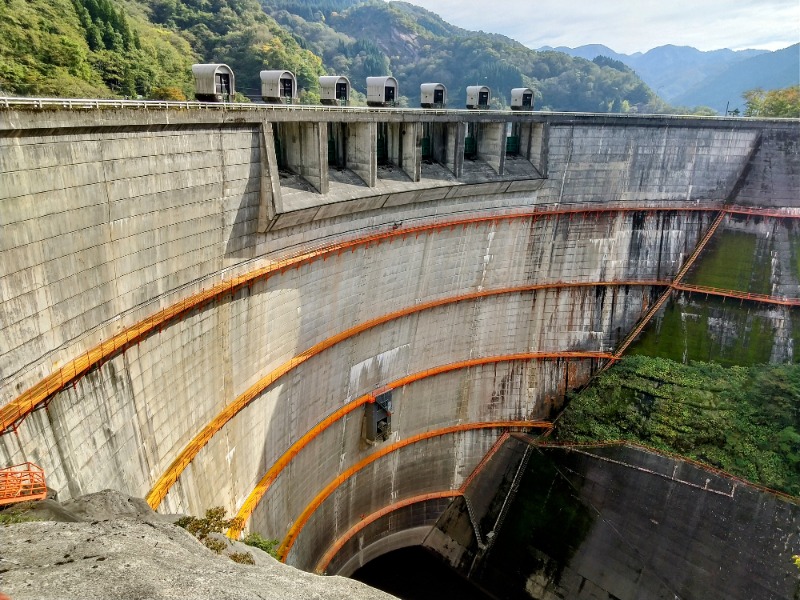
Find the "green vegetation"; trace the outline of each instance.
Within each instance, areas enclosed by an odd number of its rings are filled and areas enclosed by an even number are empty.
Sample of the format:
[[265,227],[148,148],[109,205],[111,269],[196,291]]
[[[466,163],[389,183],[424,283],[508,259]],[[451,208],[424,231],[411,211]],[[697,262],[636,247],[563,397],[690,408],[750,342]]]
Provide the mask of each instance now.
[[246,544],[260,549],[277,559],[277,550],[281,540],[275,539],[269,539],[265,538],[260,534],[256,532],[251,532],[244,538],[243,542]]
[[204,518],[200,518],[192,516],[185,516],[178,520],[175,524],[185,529],[199,540],[208,548],[218,554],[222,553],[228,546],[226,542],[217,538],[209,537],[211,533],[221,534],[226,530],[234,526],[240,526],[240,519],[236,518],[230,519],[225,519],[225,511],[223,507],[214,507],[207,510]]
[[714,363],[693,362],[687,365],[661,358],[630,355],[601,376],[588,388],[572,397],[557,430],[558,441],[591,442],[625,440],[640,443],[700,461],[751,481],[793,495],[800,495],[800,365],[758,365],[750,367],[724,367]]
[[[668,303],[661,317],[652,322],[645,330],[640,338],[630,349],[631,354],[666,358],[683,363],[690,361],[712,361],[725,366],[750,365],[770,362],[775,337],[771,320],[751,310],[748,305],[711,296],[707,298],[697,294],[687,294],[691,304],[676,302]],[[727,324],[724,328],[719,327],[721,323]],[[800,339],[795,332],[794,339]]]
[[192,87],[190,67],[194,57],[188,43],[175,33],[149,25],[141,5],[120,5],[98,0],[5,0],[0,6],[0,94],[86,97],[149,96],[152,89],[169,85],[188,93]]
[[235,562],[242,564],[252,565],[256,564],[253,556],[248,552],[238,552],[229,554],[229,558]]
[[266,69],[287,69],[293,71],[298,79],[298,86],[305,91],[302,99],[312,101],[308,94],[318,93],[318,77],[324,73],[321,59],[302,47],[298,40],[264,13],[257,0],[216,0],[209,2],[202,0],[147,0],[152,21],[161,26],[180,33],[190,44],[199,59],[205,62],[221,62],[230,65],[236,74],[236,88],[247,95],[260,97],[260,84],[259,71]]
[[19,523],[40,521],[41,519],[37,517],[26,515],[25,512],[18,509],[9,508],[0,512],[0,525],[5,526]]
[[329,72],[349,77],[354,88],[364,92],[366,77],[372,75],[393,75],[399,79],[401,93],[407,95],[409,106],[419,105],[419,84],[432,81],[444,83],[448,87],[450,107],[464,106],[466,85],[484,84],[492,87],[495,107],[507,106],[511,88],[529,86],[536,92],[536,106],[544,109],[609,112],[653,111],[664,106],[634,72],[617,61],[602,58],[591,61],[556,52],[536,52],[505,36],[463,30],[444,21],[432,12],[404,2],[387,3],[380,0],[310,0],[261,0],[265,10],[323,60]]
[[759,89],[748,90],[743,95],[746,102],[745,116],[760,117],[800,118],[800,84],[781,89],[766,91]]
[[722,230],[709,243],[702,257],[688,275],[686,282],[709,287],[765,294],[769,294],[771,290],[771,274],[769,251],[757,251],[757,235],[728,230]]
[[216,0],[212,3],[199,0],[134,0],[121,4],[107,0],[4,0],[0,5],[0,94],[61,96],[66,97],[142,97],[162,99],[177,99],[193,96],[191,66],[195,62],[226,62],[237,72],[237,89],[258,97],[260,93],[259,71],[267,69],[293,69],[305,91],[301,100],[315,101],[319,75],[324,74],[321,59],[302,48],[296,39],[265,14],[256,0]]

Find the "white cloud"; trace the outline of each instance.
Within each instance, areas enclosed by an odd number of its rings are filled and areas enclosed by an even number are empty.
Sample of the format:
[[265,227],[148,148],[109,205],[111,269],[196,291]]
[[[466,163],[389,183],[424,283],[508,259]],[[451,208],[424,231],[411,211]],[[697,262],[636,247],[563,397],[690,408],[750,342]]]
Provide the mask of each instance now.
[[702,50],[756,48],[775,50],[800,42],[800,2],[796,0],[672,0],[638,0],[616,1],[602,0],[565,0],[555,3],[533,2],[529,0],[439,0],[406,0],[435,12],[452,24],[468,29],[505,34],[534,49],[544,45],[573,47],[593,43],[603,44],[619,52],[632,53],[667,44],[692,46]]

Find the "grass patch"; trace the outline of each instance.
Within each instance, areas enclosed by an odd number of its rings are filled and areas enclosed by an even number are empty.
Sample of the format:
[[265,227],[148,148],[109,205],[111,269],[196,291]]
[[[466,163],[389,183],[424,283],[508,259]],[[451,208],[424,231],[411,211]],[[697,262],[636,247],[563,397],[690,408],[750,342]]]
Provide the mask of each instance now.
[[0,525],[5,526],[20,523],[42,521],[39,517],[30,516],[18,510],[8,509],[7,510],[0,512]]
[[260,549],[277,559],[277,550],[281,540],[275,539],[268,539],[256,532],[251,532],[244,538],[243,542],[246,544]]

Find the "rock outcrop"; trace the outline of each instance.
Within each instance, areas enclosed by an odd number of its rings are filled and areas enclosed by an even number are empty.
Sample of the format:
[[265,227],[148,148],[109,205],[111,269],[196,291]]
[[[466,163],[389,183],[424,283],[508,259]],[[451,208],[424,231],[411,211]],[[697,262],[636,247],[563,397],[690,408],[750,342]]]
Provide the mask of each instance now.
[[249,552],[254,558],[256,565],[242,565],[209,550],[189,533],[170,522],[176,518],[154,513],[143,500],[107,490],[60,504],[50,499],[22,508],[24,516],[43,520],[0,526],[0,598],[4,593],[13,600],[78,600],[211,599],[226,600],[263,599],[378,600],[391,596],[356,581],[344,578],[315,576],[280,563],[263,551],[234,541],[225,552]]

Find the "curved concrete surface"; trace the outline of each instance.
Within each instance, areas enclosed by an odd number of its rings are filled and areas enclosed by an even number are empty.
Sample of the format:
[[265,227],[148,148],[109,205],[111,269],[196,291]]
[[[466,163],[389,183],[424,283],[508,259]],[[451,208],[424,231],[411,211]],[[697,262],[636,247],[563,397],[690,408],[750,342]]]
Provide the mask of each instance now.
[[[724,204],[748,204],[756,214],[755,235],[773,235],[762,223],[796,219],[798,160],[785,146],[796,142],[797,130],[778,122],[553,115],[508,115],[510,126],[530,127],[527,156],[505,157],[500,116],[468,116],[484,129],[481,155],[474,163],[442,154],[450,179],[435,179],[408,142],[402,146],[404,178],[377,168],[374,185],[349,188],[328,177],[327,163],[317,155],[294,157],[317,167],[300,172],[318,191],[298,191],[293,178],[278,170],[273,138],[287,122],[313,138],[338,118],[361,143],[377,119],[408,123],[421,137],[426,120],[439,125],[450,150],[462,116],[403,112],[326,113],[325,118],[287,109],[279,111],[0,111],[1,341],[2,460],[9,464],[31,460],[45,467],[49,485],[63,498],[110,487],[147,498],[162,510],[198,513],[217,504],[236,514],[275,466],[273,479],[249,505],[247,529],[284,540],[289,564],[312,570],[327,549],[364,516],[421,494],[458,489],[500,436],[504,427],[470,429],[482,423],[522,424],[552,418],[568,389],[586,382],[664,290]],[[372,445],[364,440],[362,406],[343,407],[395,382],[390,440]],[[370,548],[386,535],[383,518],[359,533],[358,547]],[[796,280],[786,275],[772,294],[797,298]],[[436,520],[434,509],[422,520],[403,521],[410,531]],[[741,228],[746,217],[727,215],[722,227]],[[791,326],[774,343],[786,355]],[[788,307],[775,310],[775,319],[795,318]],[[354,170],[375,157],[351,156]],[[361,463],[366,466],[329,488],[342,475]]]

